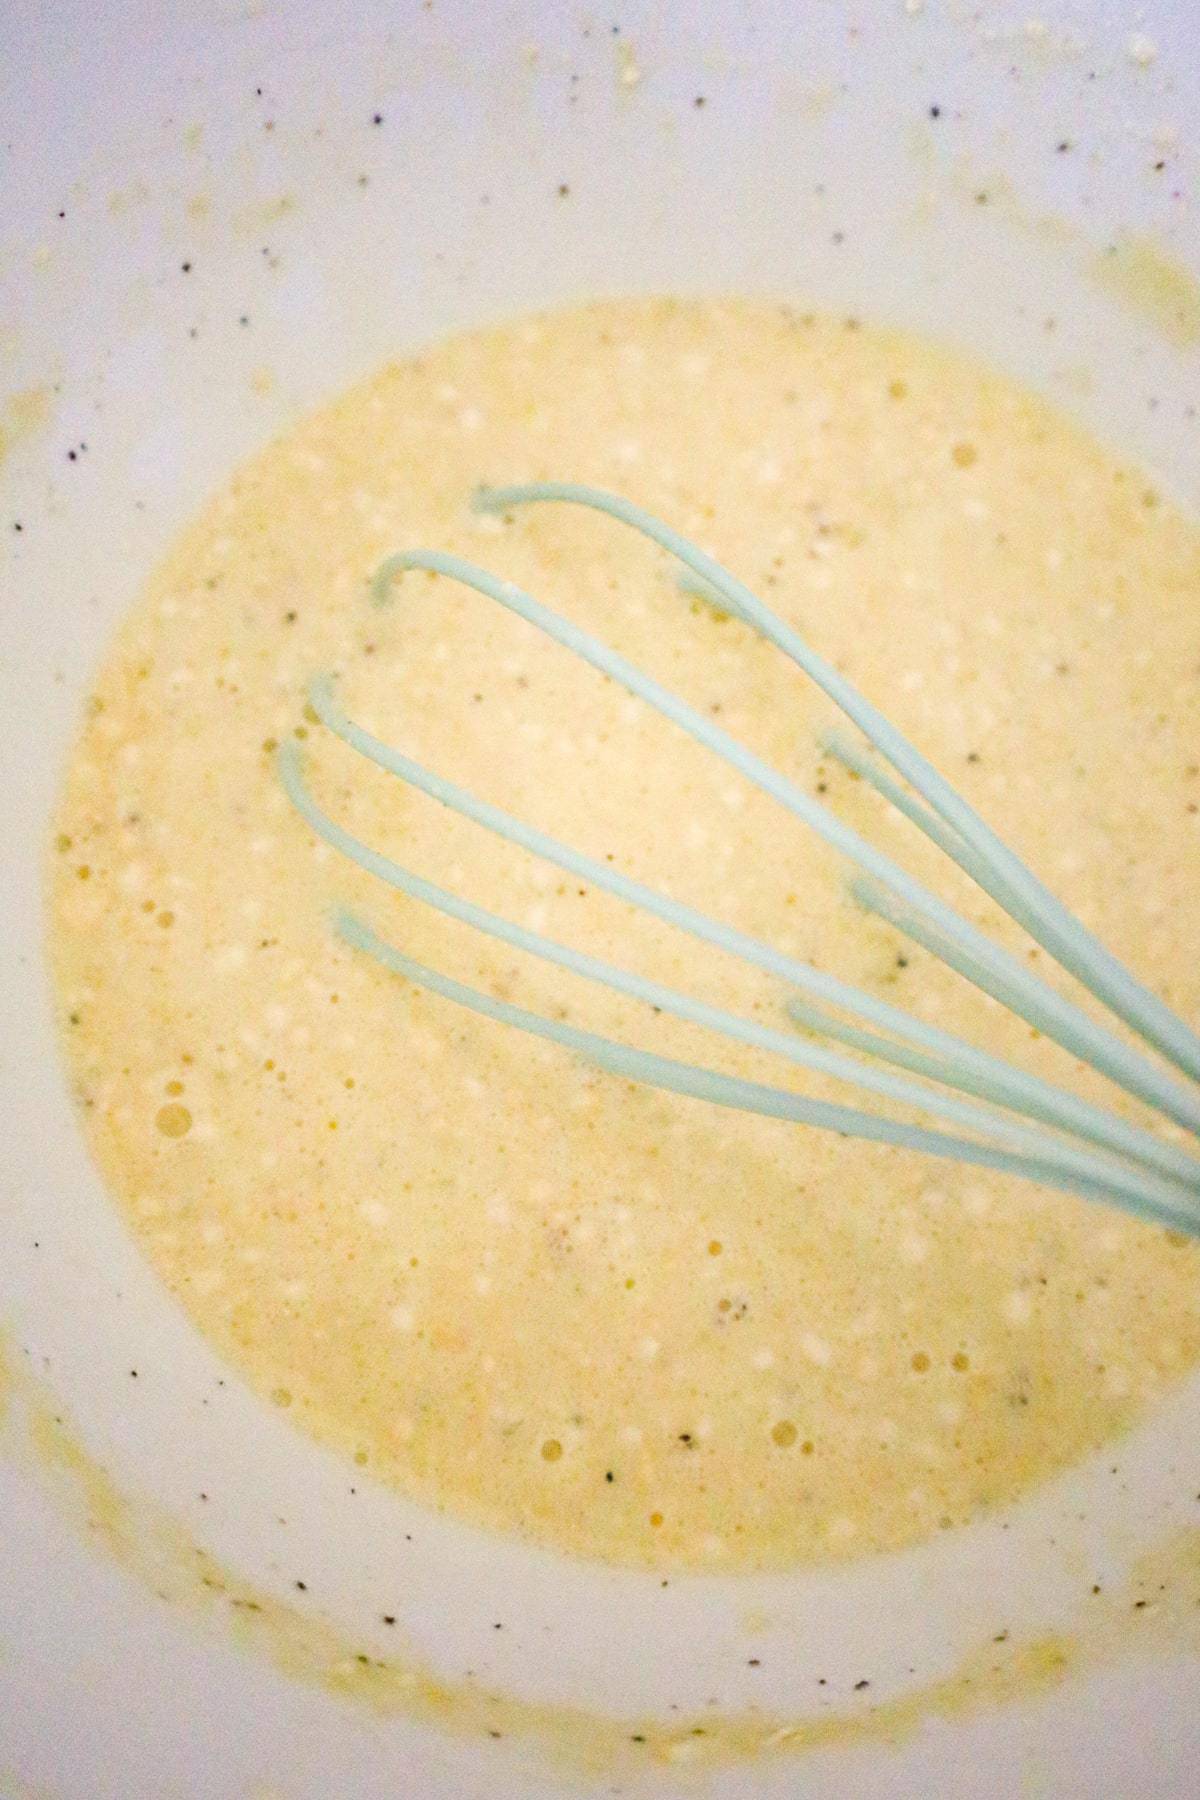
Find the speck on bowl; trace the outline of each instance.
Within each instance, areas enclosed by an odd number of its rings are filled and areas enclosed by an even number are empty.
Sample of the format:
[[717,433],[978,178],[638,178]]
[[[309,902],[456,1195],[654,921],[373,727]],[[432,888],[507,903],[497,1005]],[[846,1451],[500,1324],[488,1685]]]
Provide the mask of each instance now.
[[[1200,1758],[1193,1661],[1116,1658],[999,1706],[946,1710],[898,1742],[841,1739],[690,1772],[710,1746],[680,1743],[678,1762],[611,1763],[609,1719],[714,1722],[754,1705],[789,1721],[862,1709],[953,1675],[1000,1620],[1014,1642],[1077,1637],[1088,1571],[1119,1586],[1136,1556],[1184,1522],[1197,1480],[1198,1395],[1187,1390],[1121,1447],[1119,1483],[1098,1462],[998,1519],[904,1555],[784,1577],[673,1580],[576,1565],[482,1536],[376,1491],[256,1402],[208,1352],[141,1262],[84,1158],[54,1050],[40,946],[39,856],[51,794],[91,666],[165,540],[240,457],[375,364],[450,328],[580,296],[644,290],[765,292],[914,326],[963,344],[1048,392],[1187,498],[1200,488],[1200,317],[1185,268],[1200,266],[1194,191],[1200,62],[1185,0],[1127,10],[1101,2],[952,9],[936,0],[800,7],[778,0],[618,5],[593,14],[526,0],[484,12],[463,0],[364,1],[343,18],[326,6],[209,0],[66,1],[6,19],[0,327],[0,523],[6,560],[0,630],[4,810],[0,1326],[18,1381],[0,1469],[0,1789],[86,1800],[107,1796],[454,1797],[678,1792],[685,1777],[713,1795],[1192,1795]],[[340,1658],[388,1656],[393,1632],[438,1675],[531,1703],[500,1743],[461,1705],[379,1711],[338,1691]],[[257,1652],[240,1644],[236,1608],[199,1605],[193,1540],[254,1591],[323,1621],[319,1641],[294,1624]],[[128,1516],[104,1490],[29,1447],[27,1406],[57,1411],[135,1509]],[[117,1516],[149,1523],[116,1554]]]

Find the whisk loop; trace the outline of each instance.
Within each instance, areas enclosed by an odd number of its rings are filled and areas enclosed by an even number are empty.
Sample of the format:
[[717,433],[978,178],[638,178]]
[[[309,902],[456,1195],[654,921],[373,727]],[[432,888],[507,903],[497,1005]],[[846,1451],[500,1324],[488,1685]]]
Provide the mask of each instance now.
[[[323,724],[366,759],[505,839],[766,972],[823,1004],[793,999],[787,1008],[796,1032],[764,1026],[572,949],[500,917],[408,870],[347,832],[317,806],[305,785],[298,746],[288,743],[280,754],[280,776],[291,801],[319,837],[387,884],[485,933],[637,1001],[968,1132],[966,1138],[668,1059],[511,1005],[418,964],[345,911],[336,920],[342,938],[409,980],[473,1010],[563,1046],[628,1079],[732,1107],[1006,1171],[1125,1208],[1136,1216],[1200,1235],[1200,1160],[1162,1138],[598,862],[459,788],[376,738],[345,716],[326,675],[312,682],[308,699]],[[890,723],[747,588],[691,542],[619,496],[573,484],[541,483],[477,493],[476,508],[497,513],[534,501],[572,502],[607,513],[651,538],[683,564],[680,585],[741,620],[784,650],[842,709],[920,799],[841,732],[828,735],[823,747],[891,802],[1130,1028],[1192,1078],[1200,1077],[1200,1039],[1093,938]],[[857,867],[852,895],[987,993],[1176,1124],[1200,1132],[1200,1095],[1057,992],[804,791],[619,654],[516,587],[462,558],[434,550],[387,557],[372,582],[374,599],[382,604],[399,574],[418,569],[457,580],[504,606],[645,701],[801,819]],[[830,1015],[829,1005],[877,1030]],[[846,1046],[849,1057],[813,1037]]]

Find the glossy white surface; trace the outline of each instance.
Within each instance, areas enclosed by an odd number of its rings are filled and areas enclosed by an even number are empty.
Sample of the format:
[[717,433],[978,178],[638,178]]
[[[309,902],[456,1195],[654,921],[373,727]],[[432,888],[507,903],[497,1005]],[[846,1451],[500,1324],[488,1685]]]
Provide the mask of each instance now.
[[[1184,7],[1046,6],[1032,23],[1002,4],[955,21],[942,6],[711,4],[687,10],[628,4],[589,19],[529,0],[481,16],[470,4],[360,5],[348,24],[319,7],[117,3],[99,16],[77,5],[6,21],[0,395],[48,387],[48,417],[0,465],[3,908],[9,947],[1,1009],[0,1327],[50,1385],[123,1487],[155,1496],[239,1572],[284,1595],[301,1571],[317,1607],[365,1648],[387,1648],[377,1617],[386,1604],[445,1673],[472,1667],[511,1691],[635,1713],[755,1700],[793,1714],[816,1710],[815,1670],[847,1705],[864,1670],[876,1699],[946,1671],[988,1630],[1069,1626],[1082,1610],[1081,1570],[1113,1578],[1200,1487],[1179,1446],[1196,1442],[1200,1395],[1188,1393],[1121,1451],[1122,1483],[1085,1469],[1013,1516],[906,1555],[813,1576],[673,1582],[583,1567],[481,1537],[372,1489],[262,1408],[222,1370],[145,1269],[84,1160],[54,1057],[40,958],[36,863],[49,798],[90,665],[166,537],[240,456],[362,371],[453,326],[599,290],[765,290],[923,328],[962,343],[1049,391],[1189,498],[1200,492],[1200,364],[1090,278],[1094,257],[1123,230],[1150,231],[1200,267],[1200,231],[1187,212],[1200,70]],[[82,1543],[18,1458],[0,1464],[0,1771],[64,1796],[312,1797],[565,1795],[606,1790],[547,1769],[537,1752],[446,1740],[396,1719],[382,1724],[198,1632]],[[706,1788],[715,1795],[1190,1795],[1200,1746],[1192,1665],[1117,1669],[1016,1709],[932,1728],[896,1751],[834,1752],[719,1771]],[[1158,46],[1149,64],[1129,55],[1134,30]],[[677,1793],[671,1774],[646,1779],[645,1792]]]

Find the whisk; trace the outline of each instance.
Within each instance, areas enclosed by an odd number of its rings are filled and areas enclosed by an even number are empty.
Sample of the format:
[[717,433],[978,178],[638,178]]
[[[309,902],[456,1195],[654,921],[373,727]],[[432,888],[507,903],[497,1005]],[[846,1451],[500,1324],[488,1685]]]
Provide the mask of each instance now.
[[345,942],[408,981],[476,1013],[555,1043],[619,1077],[723,1106],[998,1170],[1123,1208],[1143,1220],[1200,1237],[1200,1159],[1180,1146],[1200,1125],[1200,1039],[1056,898],[897,728],[741,581],[673,528],[618,495],[581,484],[541,482],[478,490],[472,506],[494,516],[537,502],[589,507],[643,534],[677,560],[681,588],[760,632],[819,686],[863,736],[864,744],[837,730],[823,739],[823,749],[897,808],[1153,1054],[1096,1020],[1002,948],[808,793],[619,654],[514,585],[455,555],[429,550],[401,551],[382,562],[371,585],[374,602],[382,606],[405,571],[428,571],[463,584],[511,611],[654,708],[807,825],[854,866],[849,888],[856,901],[1168,1122],[1165,1132],[1144,1128],[579,852],[453,784],[365,731],[341,710],[330,674],[313,679],[308,698],[321,724],[370,762],[511,843],[776,978],[788,996],[777,1028],[751,1020],[552,940],[434,884],[353,836],[318,806],[305,784],[300,747],[289,740],[278,753],[280,778],[292,803],[318,837],[389,886],[515,948],[681,1019],[854,1087],[932,1122],[919,1124],[671,1059],[511,1004],[415,961],[356,915],[340,909],[334,927]]

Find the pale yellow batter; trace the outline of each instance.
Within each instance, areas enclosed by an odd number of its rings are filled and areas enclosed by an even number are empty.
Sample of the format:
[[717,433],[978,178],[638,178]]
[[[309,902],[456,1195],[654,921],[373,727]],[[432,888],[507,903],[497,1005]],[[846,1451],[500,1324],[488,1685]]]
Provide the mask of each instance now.
[[466,510],[475,484],[554,476],[616,487],[696,537],[757,588],[894,717],[1081,914],[1190,1020],[1200,1015],[1200,531],[1128,470],[1012,384],[907,339],[763,304],[610,303],[454,340],[382,374],[246,467],[173,550],[100,673],[54,827],[51,946],[71,1063],[94,1152],[141,1242],[193,1318],[275,1404],[383,1479],[470,1518],[580,1552],[636,1562],[734,1568],[849,1555],[916,1540],[1003,1502],[1106,1440],[1200,1357],[1196,1254],[1162,1232],[1028,1185],[633,1088],[406,985],[334,939],[328,913],[345,900],[409,953],[505,997],[662,1051],[786,1084],[788,1072],[479,939],[380,886],[316,843],[278,790],[275,746],[296,732],[316,795],[355,834],[507,916],[776,1024],[785,998],[766,980],[487,837],[355,758],[304,713],[307,678],[333,667],[352,716],[452,778],[626,871],[1091,1094],[1107,1090],[845,899],[837,859],[728,769],[518,621],[447,581],[409,576],[382,614],[366,605],[366,577],[387,551],[419,544],[457,550],[521,583],[668,681],[1017,948],[1028,948],[922,841],[816,748],[831,711],[790,665],[738,624],[678,596],[666,558],[620,527],[576,510],[533,509],[501,525]]

